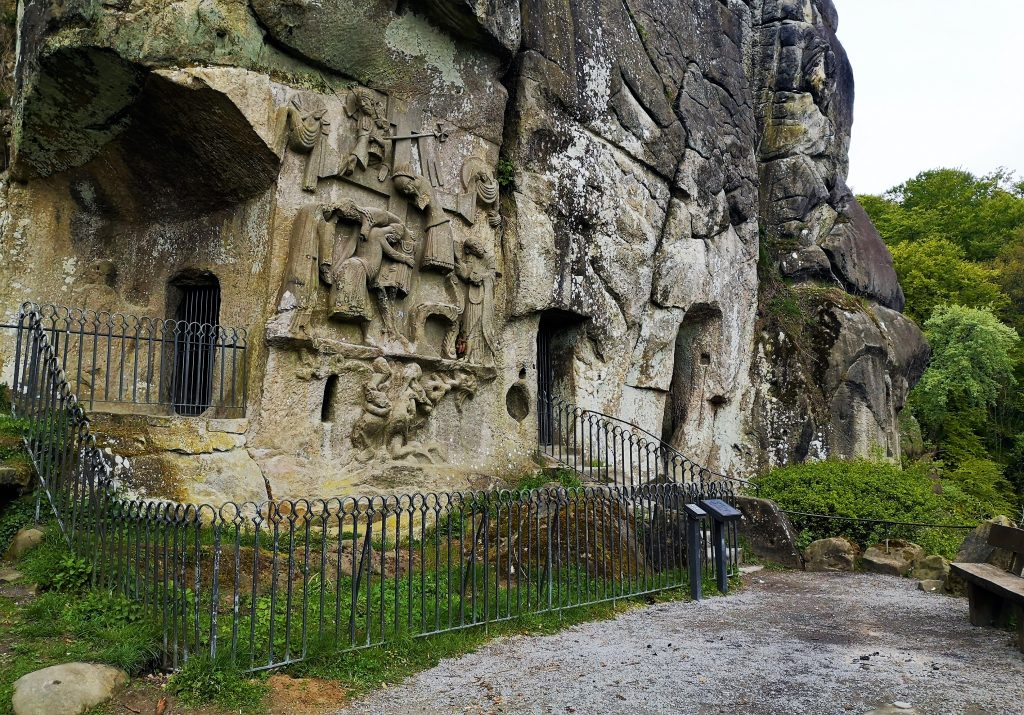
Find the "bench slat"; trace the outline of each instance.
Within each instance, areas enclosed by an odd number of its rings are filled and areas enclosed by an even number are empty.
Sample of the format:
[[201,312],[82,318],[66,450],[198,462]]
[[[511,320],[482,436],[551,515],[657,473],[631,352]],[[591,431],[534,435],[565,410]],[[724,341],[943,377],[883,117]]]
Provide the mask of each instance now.
[[1009,527],[998,524],[992,524],[988,539],[988,544],[995,547],[1014,551],[1015,553],[1024,555],[1024,530]]
[[996,566],[989,564],[967,563],[952,563],[951,569],[966,580],[976,584],[1003,597],[1017,602],[1024,603],[1024,578],[1011,574]]

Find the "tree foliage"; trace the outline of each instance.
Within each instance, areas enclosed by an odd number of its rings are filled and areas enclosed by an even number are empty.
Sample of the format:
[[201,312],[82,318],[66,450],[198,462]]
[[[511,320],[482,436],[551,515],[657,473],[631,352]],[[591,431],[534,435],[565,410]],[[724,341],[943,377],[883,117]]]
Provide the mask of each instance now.
[[1001,312],[1009,306],[1010,300],[999,281],[999,271],[968,260],[963,248],[945,238],[930,237],[919,241],[908,241],[896,245],[891,249],[897,273],[907,299],[907,314],[919,322],[927,321],[937,305],[954,304],[977,308],[987,308]]
[[989,500],[1008,495],[1012,483],[1018,500],[1024,502],[1024,401],[1017,384],[1024,379],[1024,356],[1018,336],[1024,329],[1024,183],[1004,169],[980,177],[959,169],[928,170],[878,196],[858,197],[889,247],[907,299],[906,313],[924,327],[933,348],[933,360],[907,403],[921,424],[933,458],[941,459],[949,470],[950,489]]
[[951,305],[939,305],[925,324],[925,332],[933,351],[931,363],[911,396],[915,411],[924,426],[933,430],[944,423],[951,411],[962,412],[993,407],[1004,388],[1017,384],[1014,374],[1016,349],[1020,339],[1015,330],[1001,322],[990,310]]
[[889,245],[940,237],[960,246],[972,261],[992,261],[1006,245],[1024,240],[1024,182],[1016,182],[1012,174],[1002,169],[980,178],[960,169],[938,169],[924,172],[916,177],[888,191],[881,197],[864,197],[862,203]]

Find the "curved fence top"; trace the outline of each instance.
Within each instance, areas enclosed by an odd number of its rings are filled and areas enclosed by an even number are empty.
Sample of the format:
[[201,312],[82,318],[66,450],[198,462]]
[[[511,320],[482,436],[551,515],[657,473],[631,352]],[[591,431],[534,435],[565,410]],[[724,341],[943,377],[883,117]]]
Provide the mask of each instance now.
[[155,332],[170,337],[175,333],[203,333],[231,343],[234,347],[245,348],[249,334],[245,328],[148,316],[141,316],[115,311],[101,311],[53,304],[26,302],[20,308],[20,316],[35,314],[48,330],[57,330],[75,332],[101,328],[113,331],[113,337],[148,337]]
[[[760,488],[756,484],[748,480],[714,471],[698,463],[646,429],[622,419],[594,410],[578,406],[542,393],[537,398],[541,402],[540,419],[553,422],[540,428],[542,432],[555,433],[554,416],[545,412],[544,404],[577,420],[585,421],[605,431],[612,441],[619,440],[629,441],[629,447],[634,447],[642,452],[655,453],[658,458],[667,462],[673,467],[678,467],[690,473],[692,478],[710,482],[725,482],[734,483],[757,492]],[[676,470],[669,468],[669,476]]]

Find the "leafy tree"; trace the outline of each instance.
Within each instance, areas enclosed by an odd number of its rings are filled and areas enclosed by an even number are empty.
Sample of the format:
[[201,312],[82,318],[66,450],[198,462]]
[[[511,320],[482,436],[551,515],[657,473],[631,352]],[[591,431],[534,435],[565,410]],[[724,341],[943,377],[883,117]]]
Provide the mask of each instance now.
[[985,459],[973,459],[962,463],[948,475],[950,480],[954,484],[970,497],[987,506],[993,514],[1016,515],[1014,487],[1004,476],[1004,468],[993,461]]
[[933,350],[932,362],[911,396],[911,403],[918,418],[933,439],[941,436],[942,427],[954,415],[992,407],[1006,387],[1015,385],[1015,352],[1019,343],[1018,332],[1004,324],[989,310],[952,305],[939,305],[935,309],[923,328]]
[[877,197],[860,197],[861,202],[889,246],[932,238],[943,238],[961,247],[969,259],[975,261],[991,261],[1006,245],[1024,240],[1024,182],[1017,182],[1011,172],[1001,170],[979,177],[959,169],[937,169],[925,172]]
[[1020,332],[1024,329],[1024,240],[1010,243],[1003,247],[993,265],[996,275],[996,279],[1011,303],[1002,311],[1002,318]]
[[899,243],[891,249],[897,273],[907,299],[906,313],[919,322],[927,321],[936,305],[952,304],[1003,311],[1011,304],[999,281],[999,272],[968,260],[963,248],[944,238],[933,237],[917,241]]

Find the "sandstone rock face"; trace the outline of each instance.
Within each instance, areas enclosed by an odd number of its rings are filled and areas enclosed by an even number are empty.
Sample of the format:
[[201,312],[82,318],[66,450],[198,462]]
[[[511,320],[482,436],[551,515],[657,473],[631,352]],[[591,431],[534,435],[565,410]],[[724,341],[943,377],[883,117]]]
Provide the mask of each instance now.
[[[538,444],[536,401],[539,382],[560,399],[636,423],[712,469],[737,473],[806,459],[900,452],[897,416],[928,355],[921,333],[899,313],[904,300],[887,251],[845,184],[853,98],[852,69],[835,34],[839,20],[830,0],[631,0],[627,3],[529,0],[291,3],[264,0],[107,3],[30,0],[20,23],[10,167],[0,224],[0,294],[9,312],[24,299],[171,318],[191,285],[217,286],[220,325],[248,328],[247,413],[225,429],[215,404],[201,415],[162,414],[178,426],[115,428],[107,437],[128,446],[124,484],[141,492],[217,501],[402,489],[454,489],[530,470]],[[13,345],[1,342],[0,359],[9,380]],[[79,381],[108,377],[107,367],[91,365]]]
[[992,524],[1017,528],[1017,524],[1005,516],[997,516],[981,524],[973,531],[968,534],[958,551],[954,561],[962,563],[988,563],[999,566],[1009,571],[1014,554],[1008,550],[994,547],[988,544],[988,539]]
[[849,571],[855,570],[858,556],[860,551],[856,544],[843,537],[831,537],[813,542],[804,551],[805,570],[816,572]]
[[910,575],[914,578],[924,581],[935,581],[944,582],[950,572],[950,562],[940,555],[929,555],[929,556],[917,559],[913,564],[913,568]]
[[740,525],[740,535],[755,556],[773,563],[792,568],[799,569],[803,567],[803,560],[796,543],[798,535],[789,520],[776,503],[766,499],[743,496],[737,498],[737,506],[744,515]]
[[110,666],[85,663],[70,663],[50,667],[21,676],[14,684],[13,708],[15,715],[79,715],[107,701],[128,683],[128,676],[124,671]]
[[[906,576],[925,555],[924,549],[919,545],[903,541],[891,541],[867,547],[862,557],[862,565],[864,569],[871,572],[899,576]],[[917,576],[915,570],[915,578],[930,578],[930,576]]]

